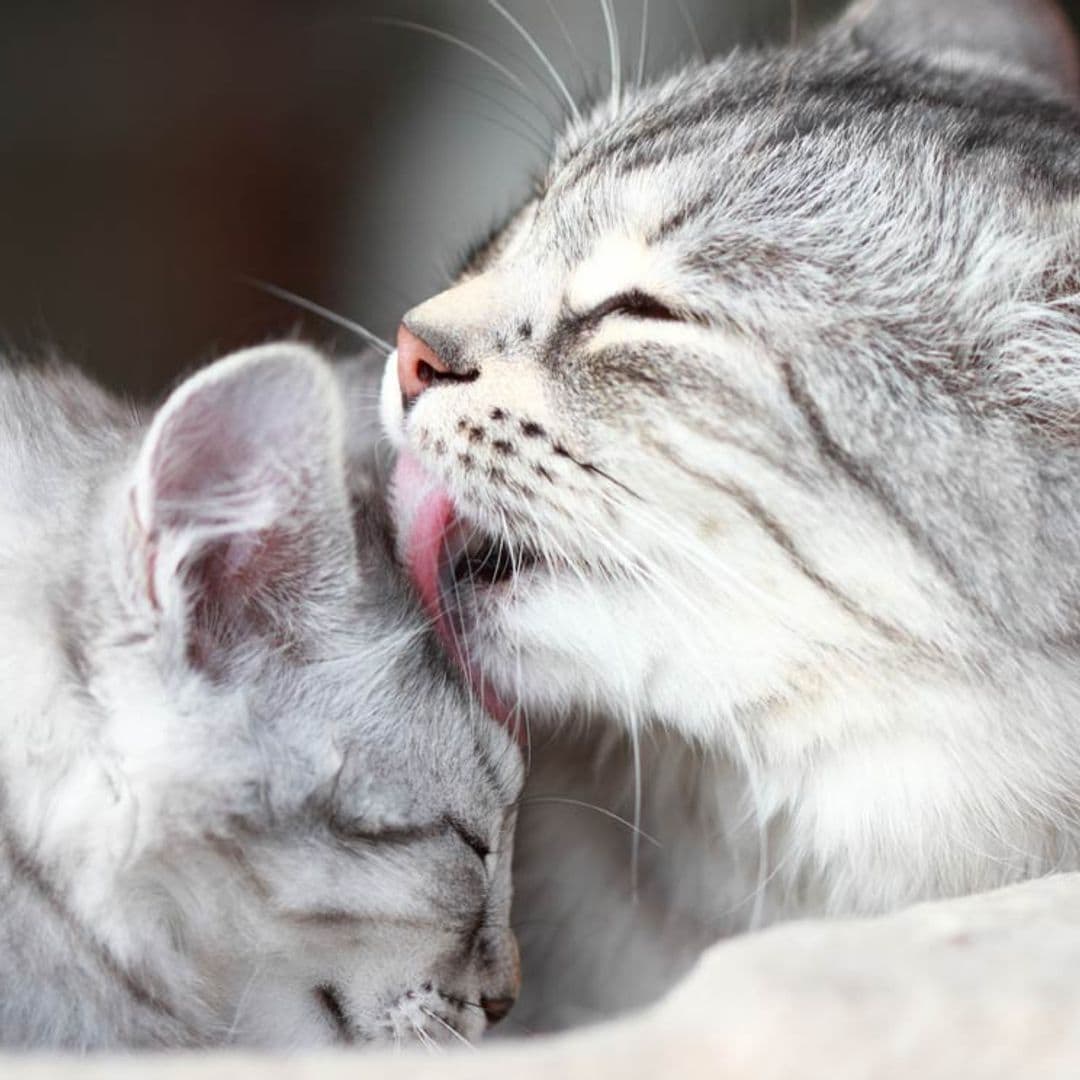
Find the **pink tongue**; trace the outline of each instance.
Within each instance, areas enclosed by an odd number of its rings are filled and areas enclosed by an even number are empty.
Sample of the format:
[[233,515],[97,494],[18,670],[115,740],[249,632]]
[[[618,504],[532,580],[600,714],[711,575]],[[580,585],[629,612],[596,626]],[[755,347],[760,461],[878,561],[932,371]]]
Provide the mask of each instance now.
[[418,590],[425,609],[434,622],[440,638],[452,657],[466,674],[486,709],[498,721],[508,727],[522,745],[526,737],[525,727],[482,677],[477,665],[467,663],[450,618],[443,604],[439,580],[445,541],[456,520],[453,502],[444,488],[434,481],[415,457],[405,451],[400,454],[393,478],[394,499],[408,515],[408,533],[405,539],[404,562]]
[[413,507],[404,554],[406,566],[417,587],[426,610],[435,619],[444,641],[452,634],[440,601],[439,575],[443,542],[454,521],[454,506],[445,490],[435,484],[412,455],[404,451],[399,458],[393,481],[395,493],[399,501],[408,503]]

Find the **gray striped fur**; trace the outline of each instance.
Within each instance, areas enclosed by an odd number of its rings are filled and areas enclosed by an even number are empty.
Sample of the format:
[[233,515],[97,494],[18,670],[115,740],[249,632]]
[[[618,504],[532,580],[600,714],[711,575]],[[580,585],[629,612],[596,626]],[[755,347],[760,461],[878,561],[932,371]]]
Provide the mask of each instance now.
[[[404,322],[465,380],[438,379],[403,413],[392,366],[383,402],[387,428],[452,498],[465,529],[502,537],[522,571],[496,587],[460,581],[449,602],[465,653],[503,697],[524,704],[536,734],[530,790],[597,804],[641,825],[662,847],[565,806],[529,808],[519,836],[520,917],[532,979],[526,1019],[541,1026],[573,1023],[650,999],[717,936],[804,914],[884,911],[924,898],[971,892],[1080,864],[1080,144],[1076,45],[1057,7],[1044,0],[884,0],[856,5],[841,21],[797,47],[737,53],[604,103],[565,133],[541,188],[449,290],[411,310]],[[397,512],[405,546],[418,527],[407,497]]]
[[304,345],[282,344],[236,354],[187,379],[154,415],[114,401],[70,368],[0,366],[0,729],[0,1046],[28,1049],[96,1049],[444,1042],[477,1037],[485,1026],[483,999],[513,996],[516,953],[507,928],[513,808],[520,784],[520,756],[506,735],[469,703],[395,570],[380,495],[358,472],[347,494],[341,391],[354,398],[355,368],[333,369]]

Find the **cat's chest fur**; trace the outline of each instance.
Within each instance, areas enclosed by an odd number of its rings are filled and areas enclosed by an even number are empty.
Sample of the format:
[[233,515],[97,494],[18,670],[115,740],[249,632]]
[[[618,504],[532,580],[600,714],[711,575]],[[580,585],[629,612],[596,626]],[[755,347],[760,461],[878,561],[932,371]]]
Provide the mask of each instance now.
[[[977,735],[1023,714],[1020,698],[914,685],[875,699],[875,686],[862,686],[862,702],[879,728],[884,715],[894,723],[817,753],[784,756],[757,746],[752,770],[733,755],[691,746],[681,735],[644,733],[637,762],[631,741],[599,730],[571,739],[536,736],[518,843],[517,899],[526,981],[518,1017],[535,1028],[570,1026],[648,1002],[666,989],[717,939],[792,918],[889,911],[921,899],[974,892],[1080,864],[1080,851],[1069,821],[1076,815],[1067,792],[1020,799],[1000,768],[1000,747]],[[860,697],[851,686],[843,703],[826,697],[801,706],[806,727],[834,721],[836,709],[859,709]],[[779,708],[756,719],[785,725],[800,719]],[[1041,769],[1038,750],[1029,747],[1028,768]],[[958,738],[975,740],[960,752]]]

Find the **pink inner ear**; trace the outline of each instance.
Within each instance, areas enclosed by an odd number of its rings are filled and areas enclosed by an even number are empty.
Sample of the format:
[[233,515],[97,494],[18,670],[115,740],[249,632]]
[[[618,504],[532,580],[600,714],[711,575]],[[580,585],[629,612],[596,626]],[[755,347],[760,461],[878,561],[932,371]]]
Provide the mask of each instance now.
[[344,472],[340,456],[341,418],[333,377],[321,358],[301,345],[264,346],[228,357],[188,380],[166,402],[151,425],[136,466],[133,509],[140,536],[139,553],[149,582],[148,599],[152,606],[182,615],[192,658],[203,665],[220,663],[223,646],[251,640],[252,646],[288,647],[314,622],[312,584],[327,562],[315,553],[339,551],[349,541]]
[[149,528],[178,525],[238,522],[243,532],[243,518],[255,503],[266,505],[266,495],[275,507],[286,508],[305,487],[299,474],[326,465],[328,402],[318,390],[318,371],[306,363],[278,362],[272,357],[260,362],[215,365],[183,386],[164,406],[152,431],[145,477]]
[[258,452],[243,435],[229,431],[220,418],[215,431],[213,410],[205,409],[201,415],[174,417],[165,430],[154,452],[151,464],[155,508],[170,517],[176,514],[194,519],[219,515],[214,502],[220,502],[223,495],[241,493],[250,489],[256,480],[253,459]]
[[302,535],[282,529],[268,529],[259,533],[234,535],[211,543],[181,568],[181,577],[189,599],[188,657],[195,667],[214,670],[224,659],[224,650],[240,642],[258,639],[279,650],[289,647],[288,621],[280,616],[290,597],[303,595],[305,570],[311,558]]

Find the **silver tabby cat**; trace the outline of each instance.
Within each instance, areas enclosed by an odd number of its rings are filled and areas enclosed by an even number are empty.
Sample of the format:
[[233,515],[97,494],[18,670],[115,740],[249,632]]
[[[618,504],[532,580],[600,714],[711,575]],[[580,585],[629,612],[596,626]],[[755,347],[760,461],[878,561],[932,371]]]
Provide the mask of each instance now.
[[[524,1021],[541,1027],[581,1021],[654,996],[717,937],[796,915],[879,911],[1080,866],[1080,125],[1077,48],[1063,16],[1049,0],[881,0],[859,4],[804,46],[735,55],[605,103],[565,132],[540,189],[469,263],[455,286],[407,313],[384,384],[383,419],[403,451],[396,497],[402,552],[445,640],[512,722],[532,725],[531,804],[519,831],[517,883],[526,985]],[[571,800],[595,804],[641,825],[637,834]]]
[[520,757],[505,733],[471,706],[433,647],[425,621],[392,573],[392,552],[374,506],[351,505],[345,485],[342,389],[329,367],[311,349],[285,344],[238,353],[189,378],[147,423],[70,369],[0,368],[0,832],[0,1046],[69,1048],[435,1042],[472,1038],[510,1006],[516,987],[516,950],[508,928],[512,807],[520,786]]

